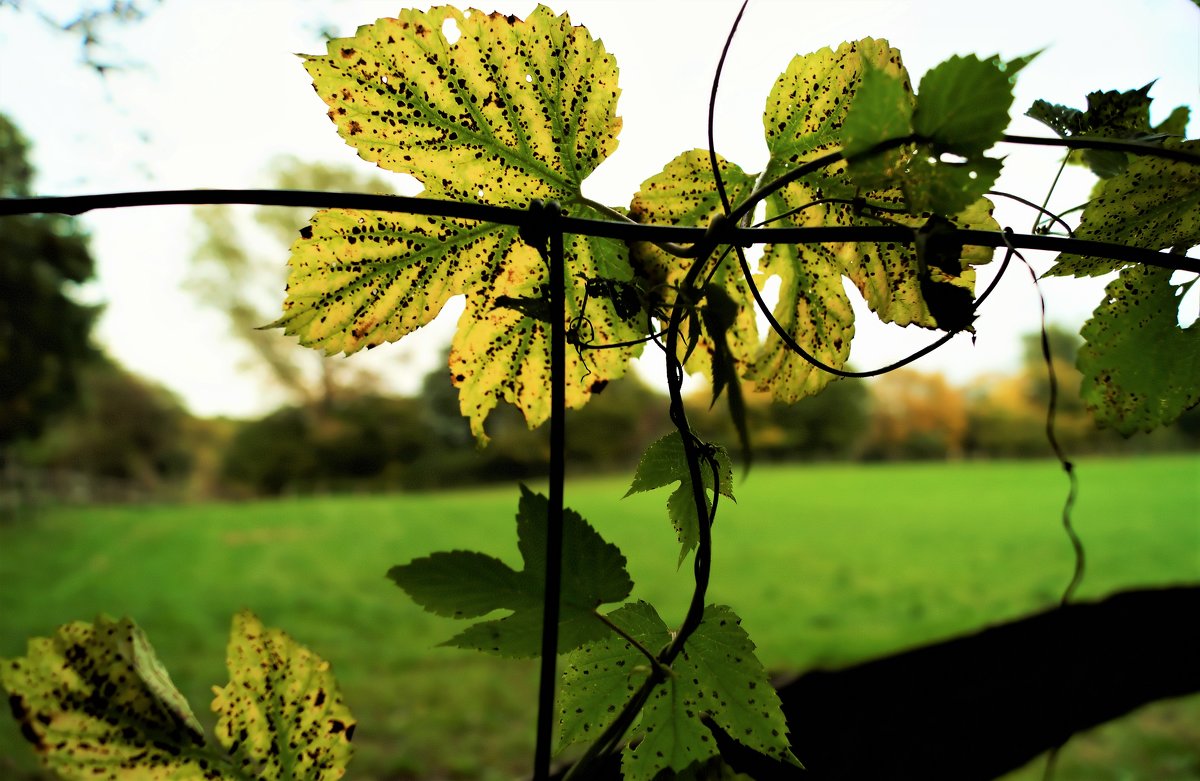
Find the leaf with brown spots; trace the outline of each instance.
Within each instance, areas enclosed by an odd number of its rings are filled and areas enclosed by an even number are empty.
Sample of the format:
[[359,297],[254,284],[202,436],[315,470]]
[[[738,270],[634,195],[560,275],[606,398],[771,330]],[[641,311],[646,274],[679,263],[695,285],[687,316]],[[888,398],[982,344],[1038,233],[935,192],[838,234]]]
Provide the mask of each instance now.
[[[693,150],[677,156],[659,173],[643,182],[630,207],[630,215],[639,222],[664,225],[708,226],[723,212],[707,151]],[[717,285],[738,305],[736,318],[729,332],[713,335],[701,329],[703,318],[688,318],[683,321],[680,342],[680,357],[689,356],[684,368],[691,372],[713,377],[712,361],[718,350],[716,339],[724,341],[728,333],[733,361],[740,371],[752,357],[758,341],[753,300],[733,254],[725,254],[729,247],[719,246],[715,255],[725,257],[709,283]],[[679,258],[650,243],[638,242],[632,246],[632,260],[639,273],[645,280],[655,307],[668,309],[676,304],[678,289],[695,259]],[[749,195],[756,179],[733,163],[717,158],[729,199],[735,203]],[[688,305],[704,306],[703,300]]]
[[265,628],[257,617],[245,610],[235,616],[226,658],[231,680],[224,688],[214,687],[213,711],[219,715],[215,734],[243,774],[264,781],[332,781],[343,777],[352,752],[351,742],[356,724],[341,697],[329,663],[279,630]]
[[1139,431],[1149,431],[1174,422],[1184,411],[1200,403],[1200,320],[1183,329],[1178,324],[1179,306],[1184,294],[1196,283],[1196,277],[1181,285],[1171,284],[1172,271],[1135,265],[1125,270],[1106,288],[1104,300],[1080,332],[1086,342],[1079,350],[1077,362],[1083,377],[1080,394],[1101,425],[1111,427],[1127,436]]
[[93,623],[77,622],[60,627],[52,637],[30,639],[26,657],[0,661],[0,678],[23,736],[33,745],[45,766],[65,779],[171,781],[232,781],[240,778],[222,757],[206,747],[203,731],[186,701],[172,683],[141,629],[128,618],[117,621],[103,616]]
[[[365,159],[422,181],[426,196],[523,208],[536,199],[559,201],[571,216],[596,216],[580,195],[582,182],[617,146],[617,68],[612,56],[582,28],[540,6],[526,19],[438,6],[427,12],[408,10],[359,29],[354,37],[331,41],[326,55],[305,57],[305,65],[340,134]],[[308,231],[293,245],[285,313],[274,325],[327,353],[350,352],[399,339],[433,319],[451,296],[467,295],[467,307],[454,342],[451,364],[463,409],[478,440],[485,441],[484,419],[501,400],[518,405],[532,428],[547,419],[548,324],[504,303],[548,297],[545,263],[512,227],[449,219],[336,210],[318,213]],[[580,325],[594,343],[634,342],[649,331],[644,313],[619,310],[612,298],[584,296],[588,280],[629,283],[634,276],[623,242],[575,236],[567,239],[566,313],[561,327]],[[572,354],[567,371],[567,406],[583,406],[595,385],[622,376],[640,346]],[[458,37],[452,44],[442,30],[448,24],[458,27]]]
[[[1084,211],[1074,237],[1115,243],[1155,250],[1173,248],[1182,252],[1200,244],[1200,140],[1177,141],[1166,140],[1164,147],[1194,154],[1199,162],[1185,162],[1146,155],[1133,157],[1121,173],[1101,181]],[[1126,263],[1113,259],[1062,253],[1046,276],[1096,276],[1122,268]]]
[[[837,368],[844,368],[853,335],[853,312],[841,281],[847,277],[860,291],[869,307],[885,322],[931,328],[938,327],[922,296],[920,264],[914,245],[898,243],[841,242],[837,243],[767,246],[760,264],[764,282],[774,275],[780,279],[781,293],[774,314],[793,339],[820,360]],[[899,53],[882,40],[865,39],[795,58],[776,83],[768,99],[764,123],[771,157],[763,178],[769,181],[841,146],[841,128],[867,68],[909,84]],[[782,217],[771,224],[801,227],[879,225],[872,215],[881,214],[890,222],[920,228],[928,216],[891,212],[905,207],[905,195],[899,188],[860,193],[841,162],[796,180],[766,199],[766,217]],[[792,402],[823,389],[833,376],[815,368],[793,353],[773,331],[747,375],[778,400]],[[950,220],[958,228],[997,229],[988,200],[982,198]],[[988,262],[993,252],[987,248],[965,247],[962,257],[962,273],[946,281],[972,290],[974,282],[973,266]],[[852,200],[859,197],[864,207],[824,199]]]

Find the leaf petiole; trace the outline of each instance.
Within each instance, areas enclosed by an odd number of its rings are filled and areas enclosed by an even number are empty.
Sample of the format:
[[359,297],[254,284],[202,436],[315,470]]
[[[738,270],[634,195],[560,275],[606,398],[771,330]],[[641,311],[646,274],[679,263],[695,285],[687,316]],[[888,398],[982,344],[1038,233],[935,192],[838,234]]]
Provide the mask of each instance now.
[[658,675],[667,676],[671,674],[670,669],[661,663],[655,654],[648,649],[639,641],[607,616],[597,611],[593,611],[593,615],[602,623],[608,626],[611,630],[629,643],[644,656],[648,659],[652,667]]

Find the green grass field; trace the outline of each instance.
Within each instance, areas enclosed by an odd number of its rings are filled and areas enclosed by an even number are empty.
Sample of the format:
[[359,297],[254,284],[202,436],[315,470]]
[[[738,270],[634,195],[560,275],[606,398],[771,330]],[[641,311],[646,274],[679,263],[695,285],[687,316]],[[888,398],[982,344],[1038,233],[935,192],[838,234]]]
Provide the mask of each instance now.
[[[224,647],[232,614],[246,606],[333,662],[348,702],[360,722],[350,779],[510,778],[527,768],[532,747],[534,667],[432,646],[455,631],[455,622],[427,615],[384,578],[388,567],[440,549],[471,548],[496,554],[518,567],[513,521],[518,493],[515,487],[433,494],[303,499],[230,505],[77,509],[46,512],[35,521],[0,527],[0,658],[24,654],[25,638],[101,612],[132,616],[142,625],[203,722],[212,685],[224,683]],[[738,504],[724,503],[716,528],[712,598],[739,611],[767,666],[781,671],[851,662],[1037,611],[1054,604],[1071,574],[1070,547],[1058,524],[1067,481],[1055,462],[929,464],[925,465],[759,467],[735,485]],[[1089,569],[1079,598],[1092,598],[1126,587],[1200,581],[1200,455],[1124,460],[1084,460],[1078,467],[1080,494],[1074,518],[1087,547]],[[1069,743],[1059,760],[1058,780],[1200,779],[1200,696],[1153,706]],[[680,618],[689,594],[690,565],[676,570],[677,545],[665,515],[666,491],[622,499],[624,478],[570,482],[566,501],[625,551],[636,584],[634,596],[653,601],[668,620]],[[20,778],[36,766],[11,717],[0,715],[0,778]],[[1012,776],[1023,781],[1040,778],[1040,765]]]

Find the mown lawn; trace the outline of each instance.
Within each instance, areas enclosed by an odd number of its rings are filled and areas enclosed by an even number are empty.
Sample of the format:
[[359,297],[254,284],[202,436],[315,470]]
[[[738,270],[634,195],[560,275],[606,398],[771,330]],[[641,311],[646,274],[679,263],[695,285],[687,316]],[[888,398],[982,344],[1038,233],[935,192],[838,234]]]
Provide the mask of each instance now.
[[[513,523],[516,487],[419,495],[315,498],[230,505],[77,509],[46,512],[34,521],[0,527],[0,658],[23,654],[25,638],[100,612],[135,617],[204,721],[212,685],[224,682],[224,646],[232,613],[246,606],[331,660],[360,724],[349,778],[381,781],[415,777],[510,778],[528,766],[533,726],[534,666],[431,647],[454,632],[455,622],[424,614],[383,576],[390,566],[439,549],[468,548],[491,552],[518,566]],[[725,503],[716,527],[712,600],[732,605],[742,615],[766,665],[779,670],[843,664],[1026,614],[1054,604],[1071,574],[1071,550],[1058,524],[1067,481],[1055,462],[758,467],[735,485],[738,504]],[[1200,455],[1082,462],[1075,523],[1087,546],[1089,568],[1080,599],[1134,586],[1200,582]],[[1069,743],[1059,761],[1058,780],[1200,779],[1200,697],[1154,706]],[[665,514],[665,491],[622,499],[624,478],[569,483],[567,501],[625,551],[637,586],[633,596],[650,600],[668,617],[680,617],[689,594],[689,565],[676,569],[677,546]],[[18,778],[36,765],[9,716],[0,716],[0,778]],[[1014,775],[1022,781],[1040,778],[1040,765]]]

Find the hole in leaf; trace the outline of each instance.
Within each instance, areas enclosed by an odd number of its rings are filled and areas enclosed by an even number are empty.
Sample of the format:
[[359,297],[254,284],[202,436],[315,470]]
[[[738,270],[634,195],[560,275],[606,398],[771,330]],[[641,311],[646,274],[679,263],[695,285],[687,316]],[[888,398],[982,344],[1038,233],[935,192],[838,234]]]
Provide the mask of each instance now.
[[452,45],[456,43],[459,39],[461,33],[456,19],[446,19],[443,23],[441,30],[448,43]]
[[966,158],[962,156],[947,152],[943,152],[938,156],[938,161],[943,163],[964,164],[968,161]]
[[532,75],[530,74],[526,74],[525,77],[525,81],[528,83],[532,83],[533,79]]
[[381,76],[381,81],[384,85],[388,83],[388,76],[385,74]]
[[1195,284],[1200,276],[1188,272],[1176,270],[1172,275],[1170,282],[1174,285],[1188,285],[1181,293],[1177,292],[1178,304],[1177,321],[1180,328],[1187,328],[1194,324],[1200,317],[1200,285]]

